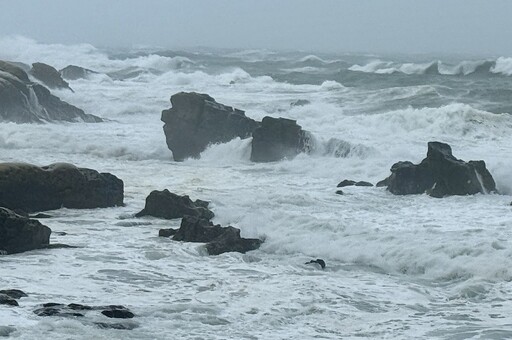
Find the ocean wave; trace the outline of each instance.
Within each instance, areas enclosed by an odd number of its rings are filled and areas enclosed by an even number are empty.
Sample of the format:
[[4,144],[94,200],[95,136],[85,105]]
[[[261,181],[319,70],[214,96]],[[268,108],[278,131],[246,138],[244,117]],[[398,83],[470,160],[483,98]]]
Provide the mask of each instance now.
[[364,65],[355,64],[347,69],[351,71],[378,74],[388,74],[399,73],[409,75],[445,75],[456,76],[479,75],[490,75],[495,74],[512,75],[512,58],[507,58],[501,57],[496,60],[486,60],[464,61],[454,65],[437,60],[426,63],[400,63],[389,61],[373,60]]

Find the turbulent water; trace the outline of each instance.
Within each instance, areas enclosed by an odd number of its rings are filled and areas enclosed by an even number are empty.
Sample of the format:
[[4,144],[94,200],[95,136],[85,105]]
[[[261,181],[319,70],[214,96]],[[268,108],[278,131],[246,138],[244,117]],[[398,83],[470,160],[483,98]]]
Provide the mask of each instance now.
[[[48,164],[63,161],[117,175],[125,182],[125,207],[85,210],[62,209],[49,212],[54,218],[41,221],[53,229],[51,241],[80,247],[75,249],[42,250],[0,257],[1,288],[20,288],[29,294],[17,308],[0,307],[0,325],[17,329],[9,336],[20,339],[302,339],[379,338],[402,339],[500,339],[512,337],[512,205],[512,57],[483,58],[355,55],[333,55],[263,51],[174,51],[146,48],[128,51],[101,50],[89,45],[45,45],[23,38],[1,38],[0,59],[29,63],[41,61],[60,69],[72,63],[101,73],[69,83],[75,92],[61,90],[52,92],[89,113],[109,119],[104,123],[21,125],[0,122],[0,161]],[[258,120],[267,115],[291,118],[315,136],[318,152],[275,163],[250,163],[250,140],[237,140],[210,147],[198,158],[175,163],[165,141],[159,114],[170,106],[169,97],[180,90],[207,93],[219,102],[245,110],[247,115]],[[394,196],[381,187],[345,187],[343,195],[335,195],[337,183],[344,179],[378,181],[388,176],[390,166],[398,160],[419,161],[426,156],[427,142],[436,140],[450,144],[456,158],[485,160],[501,194],[435,198],[426,195]],[[200,244],[175,242],[157,236],[159,228],[178,227],[180,222],[151,218],[134,219],[150,191],[165,189],[211,202],[215,222],[240,228],[244,237],[266,238],[258,251],[207,256]],[[93,325],[91,320],[36,316],[32,311],[43,302],[127,305],[136,315],[133,330],[105,330]],[[324,258],[327,264],[325,271],[303,264],[313,258]],[[124,80],[114,80],[104,73],[132,74]]]

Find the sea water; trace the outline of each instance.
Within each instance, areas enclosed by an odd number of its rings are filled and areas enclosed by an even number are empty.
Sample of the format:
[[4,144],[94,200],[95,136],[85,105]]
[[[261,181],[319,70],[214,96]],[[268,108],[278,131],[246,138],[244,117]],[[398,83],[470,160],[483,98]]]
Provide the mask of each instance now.
[[[45,45],[20,36],[0,38],[0,59],[27,63],[44,62],[60,69],[72,63],[100,73],[69,82],[74,91],[52,90],[60,98],[108,121],[101,123],[0,124],[0,162],[25,162],[42,165],[63,161],[113,174],[125,181],[125,207],[83,210],[63,209],[48,212],[53,218],[40,220],[54,231],[50,241],[79,247],[72,249],[40,250],[0,257],[1,289],[18,288],[30,294],[16,308],[0,307],[0,325],[14,328],[12,339],[331,339],[350,338],[499,339],[512,337],[512,205],[512,77],[512,58],[502,57],[334,55],[307,52],[241,51],[212,50],[172,51],[159,49],[107,50],[88,45]],[[302,154],[293,159],[269,163],[250,163],[250,138],[211,146],[199,158],[174,163],[162,129],[161,110],[170,108],[169,96],[180,91],[207,93],[221,103],[245,110],[247,116],[258,120],[266,116],[291,118],[313,135],[318,148],[311,154]],[[446,197],[441,200],[424,195],[394,196],[381,187],[344,187],[344,195],[335,195],[337,183],[344,179],[363,180],[374,183],[387,177],[392,163],[403,160],[418,162],[425,157],[429,140],[451,144],[455,157],[467,160],[484,159],[495,180],[500,194]],[[201,244],[176,242],[157,236],[160,228],[178,228],[180,221],[132,217],[144,207],[144,199],[153,190],[167,190],[211,202],[215,223],[240,228],[242,236],[266,239],[260,249],[245,254],[227,253],[217,256],[207,256]],[[32,312],[44,302],[77,303],[93,305],[122,304],[134,311],[133,330],[106,330],[92,324],[102,318],[39,317]],[[317,258],[326,260],[325,271],[304,263]],[[111,72],[136,74],[119,81],[105,74]],[[306,105],[292,105],[299,100],[307,100]]]

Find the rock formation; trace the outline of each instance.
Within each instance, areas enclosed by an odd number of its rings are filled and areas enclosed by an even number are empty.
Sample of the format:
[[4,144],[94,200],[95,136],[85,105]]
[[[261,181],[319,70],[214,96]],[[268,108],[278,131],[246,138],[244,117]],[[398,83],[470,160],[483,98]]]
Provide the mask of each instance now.
[[67,82],[63,80],[60,73],[53,67],[47,64],[42,63],[38,62],[39,63],[33,63],[30,72],[33,76],[42,82],[50,88],[55,89],[68,89],[74,92],[69,86]]
[[210,210],[208,208],[209,203],[201,200],[192,201],[188,195],[180,196],[170,192],[166,188],[162,191],[153,190],[146,199],[145,208],[134,216],[139,217],[148,215],[168,219],[182,218],[186,215],[195,216],[209,220],[214,217],[214,213]]
[[277,161],[286,158],[293,158],[298,154],[307,150],[309,137],[307,133],[293,120],[282,118],[273,118],[268,116],[263,118],[261,125],[253,131],[253,138],[252,145],[251,160],[255,162],[266,162]]
[[452,154],[451,147],[447,144],[439,142],[429,142],[427,156],[421,163],[416,165],[408,161],[395,163],[391,168],[392,174],[385,180],[387,184],[387,188],[391,193],[399,195],[427,193],[434,197],[442,197],[450,195],[466,195],[480,193],[488,193],[496,191],[496,185],[491,175],[487,169],[484,161],[473,161],[465,162],[456,158]]
[[163,111],[161,120],[165,123],[164,130],[168,147],[173,153],[174,160],[180,161],[190,157],[198,158],[201,152],[205,150],[208,145],[218,143],[225,143],[237,137],[244,138],[250,137],[253,130],[258,126],[257,122],[245,116],[243,111],[217,103],[213,98],[206,94],[180,92],[171,97],[172,108]]
[[159,235],[162,236],[173,235],[172,239],[176,241],[193,242],[199,242],[206,243],[205,248],[210,255],[218,255],[227,252],[239,252],[243,253],[257,249],[261,245],[262,241],[258,239],[248,239],[240,237],[240,230],[230,226],[226,227],[222,227],[202,218],[190,216],[185,216],[182,220],[179,230],[167,229],[160,230]]
[[42,167],[23,163],[0,163],[0,206],[12,209],[19,209],[28,212],[57,209],[62,207],[71,208],[92,208],[118,206],[123,204],[123,181],[108,173],[99,173],[93,169],[80,168],[63,162]]
[[59,98],[51,94],[49,90],[42,85],[31,82],[26,72],[21,68],[9,62],[0,61],[0,121],[8,121],[18,123],[39,123],[53,121],[60,121],[75,122],[79,121],[88,122],[102,122],[102,119],[96,116],[84,113],[84,111],[59,99]]
[[[18,253],[31,250],[45,248],[49,245],[49,240],[51,232],[51,229],[37,221],[21,216],[6,208],[0,207],[0,251],[4,254],[9,254]],[[12,296],[4,291],[2,294]]]
[[69,65],[59,71],[60,75],[61,73],[62,78],[69,80],[74,80],[87,78],[90,74],[95,74],[99,73],[92,70],[77,66],[73,65]]

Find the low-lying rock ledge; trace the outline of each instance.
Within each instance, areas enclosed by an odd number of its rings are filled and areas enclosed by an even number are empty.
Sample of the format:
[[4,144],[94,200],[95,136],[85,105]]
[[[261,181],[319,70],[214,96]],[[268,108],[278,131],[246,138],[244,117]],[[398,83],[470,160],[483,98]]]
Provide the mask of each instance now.
[[208,209],[209,202],[201,200],[192,201],[187,195],[182,196],[172,193],[167,189],[160,191],[152,191],[146,199],[145,208],[134,216],[136,217],[151,216],[167,219],[171,219],[182,218],[186,215],[195,216],[208,220],[212,219],[214,217],[214,213]]
[[24,163],[0,163],[0,206],[6,207],[10,209],[20,209],[26,212],[32,212],[57,209],[62,207],[82,209],[110,207],[123,205],[124,186],[122,180],[109,173],[100,173],[95,170],[84,168],[79,168],[69,163],[58,163],[42,167]]
[[214,224],[208,220],[193,216],[183,216],[179,230],[169,229],[160,229],[159,236],[167,237],[172,236],[172,239],[176,241],[206,243],[205,247],[209,255],[218,255],[227,252],[236,252],[245,253],[252,250],[258,249],[263,241],[259,239],[248,239],[240,237],[240,230],[231,226],[223,227]]
[[310,135],[305,131],[293,120],[281,118],[264,117],[261,123],[245,116],[244,111],[221,104],[207,94],[179,92],[171,97],[172,108],[163,111],[161,120],[165,123],[164,130],[168,147],[173,153],[174,160],[181,161],[187,158],[199,158],[201,153],[211,144],[224,143],[238,137],[242,139],[253,137],[252,144],[251,160],[257,162],[267,162],[276,161],[286,158],[292,158],[302,152],[309,152]]
[[427,156],[420,164],[414,164],[408,161],[397,162],[391,168],[392,174],[382,182],[387,184],[387,190],[396,195],[419,194],[426,193],[431,196],[440,198],[445,196],[454,195],[470,195],[478,193],[489,193],[496,192],[496,185],[494,179],[487,169],[484,161],[472,161],[466,162],[453,157],[451,148],[448,144],[437,142],[429,142]]
[[373,185],[372,183],[364,181],[357,181],[349,180],[345,179],[338,184],[337,187],[355,186],[366,187],[372,187]]

